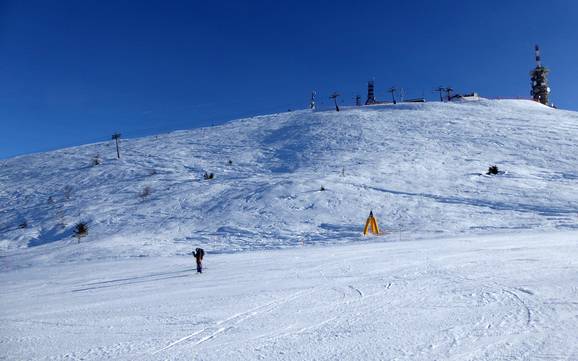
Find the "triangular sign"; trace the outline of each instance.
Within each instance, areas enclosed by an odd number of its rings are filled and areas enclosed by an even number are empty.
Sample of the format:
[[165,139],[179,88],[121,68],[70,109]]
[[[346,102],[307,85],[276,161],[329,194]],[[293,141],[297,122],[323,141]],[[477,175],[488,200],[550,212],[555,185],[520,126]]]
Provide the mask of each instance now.
[[367,218],[364,229],[363,234],[366,235],[370,232],[376,235],[379,235],[380,233],[376,218],[374,216],[371,210],[368,218]]

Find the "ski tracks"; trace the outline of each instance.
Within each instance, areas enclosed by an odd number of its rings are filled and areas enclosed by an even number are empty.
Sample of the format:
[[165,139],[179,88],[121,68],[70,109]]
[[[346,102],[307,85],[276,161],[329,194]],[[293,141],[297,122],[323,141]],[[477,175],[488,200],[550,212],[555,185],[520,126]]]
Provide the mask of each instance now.
[[351,285],[347,286],[352,290],[354,291],[362,298],[364,297],[364,293],[358,288],[355,287]]
[[170,349],[193,340],[196,336],[202,336],[192,343],[194,345],[199,345],[210,340],[244,322],[249,319],[262,314],[268,313],[281,306],[299,297],[312,292],[311,290],[304,290],[292,294],[288,297],[272,301],[262,305],[253,308],[246,311],[235,314],[225,319],[218,321],[214,324],[192,333],[177,340],[172,342],[166,346],[151,352],[150,355],[155,355],[159,353]]
[[525,312],[526,322],[526,326],[529,327],[532,325],[533,318],[532,317],[532,311],[531,309],[525,301],[515,292],[511,290],[505,288],[501,291],[512,296],[521,306]]

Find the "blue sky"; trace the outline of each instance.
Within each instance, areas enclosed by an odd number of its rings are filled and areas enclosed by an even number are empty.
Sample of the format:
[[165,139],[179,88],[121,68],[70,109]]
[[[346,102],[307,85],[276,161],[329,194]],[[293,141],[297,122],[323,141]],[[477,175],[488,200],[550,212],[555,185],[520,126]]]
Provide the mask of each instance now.
[[365,97],[367,79],[375,78],[378,98],[385,98],[389,86],[404,87],[407,97],[424,96],[435,101],[434,86],[449,85],[462,92],[476,91],[487,97],[529,97],[529,72],[534,65],[533,44],[541,44],[543,63],[551,69],[552,101],[560,108],[578,110],[578,25],[578,2],[571,0],[547,1],[357,1],[124,1],[22,1],[0,0],[0,158],[110,139],[112,133],[119,130],[125,138],[210,125],[245,116],[305,108],[312,89],[318,90],[320,100],[329,105],[328,95],[335,90],[343,94],[343,104],[352,104],[355,93]]

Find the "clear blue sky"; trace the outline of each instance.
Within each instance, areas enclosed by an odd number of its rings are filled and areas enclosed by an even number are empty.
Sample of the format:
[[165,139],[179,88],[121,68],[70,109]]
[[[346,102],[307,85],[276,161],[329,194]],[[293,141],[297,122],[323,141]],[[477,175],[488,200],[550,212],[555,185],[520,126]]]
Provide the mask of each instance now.
[[541,44],[543,63],[551,69],[552,101],[561,108],[578,110],[578,0],[538,1],[531,0],[509,1],[284,1],[182,1],[0,0],[0,158],[110,139],[112,132],[120,131],[125,138],[221,123],[238,117],[304,108],[312,89],[319,91],[319,100],[328,104],[327,97],[334,89],[342,93],[345,104],[352,103],[355,93],[365,97],[367,79],[375,78],[378,98],[386,98],[386,88],[394,85],[405,88],[407,97],[437,98],[431,91],[435,86],[450,85],[461,92],[476,91],[484,96],[497,97],[529,96],[529,72],[534,65],[533,44]]

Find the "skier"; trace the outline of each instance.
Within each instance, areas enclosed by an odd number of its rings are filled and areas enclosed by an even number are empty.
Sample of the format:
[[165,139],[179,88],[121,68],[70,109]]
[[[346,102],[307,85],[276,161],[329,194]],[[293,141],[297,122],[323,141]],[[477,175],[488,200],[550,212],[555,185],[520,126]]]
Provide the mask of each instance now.
[[196,248],[196,250],[192,253],[196,260],[197,270],[198,273],[202,273],[202,262],[204,255],[204,250],[201,248]]

